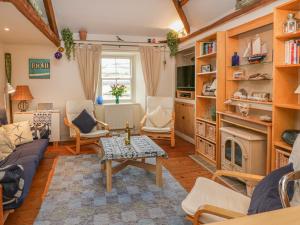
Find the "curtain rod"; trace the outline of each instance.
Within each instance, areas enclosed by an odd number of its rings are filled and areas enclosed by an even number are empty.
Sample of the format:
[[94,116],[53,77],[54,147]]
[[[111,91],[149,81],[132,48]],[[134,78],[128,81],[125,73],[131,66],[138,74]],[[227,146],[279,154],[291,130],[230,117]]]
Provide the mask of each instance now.
[[162,43],[154,43],[142,42],[138,42],[114,41],[109,41],[93,40],[85,41],[75,40],[74,42],[77,44],[86,44],[90,45],[95,44],[101,44],[104,46],[114,46],[123,47],[121,46],[132,47],[148,46],[159,47],[166,47],[166,44]]

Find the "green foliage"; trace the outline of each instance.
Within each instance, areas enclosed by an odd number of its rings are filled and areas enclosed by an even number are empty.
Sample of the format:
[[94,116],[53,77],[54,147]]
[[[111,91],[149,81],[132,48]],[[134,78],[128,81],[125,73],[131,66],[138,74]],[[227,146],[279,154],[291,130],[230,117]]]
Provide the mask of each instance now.
[[71,58],[71,53],[73,56],[73,60],[75,57],[75,45],[73,37],[73,33],[71,32],[69,28],[65,28],[61,30],[62,39],[63,39],[66,52],[67,59],[70,60]]
[[178,50],[179,41],[178,37],[178,33],[175,31],[171,31],[167,33],[167,43],[170,50],[170,56],[175,56],[177,54]]
[[121,96],[127,92],[126,86],[124,85],[115,84],[111,86],[112,91],[111,89],[111,91],[112,95],[116,97],[120,97]]

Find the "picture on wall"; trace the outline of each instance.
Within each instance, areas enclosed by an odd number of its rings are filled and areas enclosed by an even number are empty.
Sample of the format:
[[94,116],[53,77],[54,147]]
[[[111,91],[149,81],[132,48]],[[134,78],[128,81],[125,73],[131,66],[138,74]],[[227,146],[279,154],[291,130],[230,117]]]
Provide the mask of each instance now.
[[50,79],[50,59],[29,59],[29,79]]

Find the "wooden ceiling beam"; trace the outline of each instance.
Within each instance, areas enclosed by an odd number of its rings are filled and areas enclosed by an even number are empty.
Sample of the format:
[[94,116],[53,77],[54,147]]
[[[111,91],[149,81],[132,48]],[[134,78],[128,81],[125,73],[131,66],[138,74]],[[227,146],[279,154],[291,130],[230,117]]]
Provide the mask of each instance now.
[[20,12],[38,29],[54,44],[58,47],[60,46],[60,40],[57,32],[57,35],[41,18],[33,8],[28,2],[27,0],[0,0],[0,2],[9,2],[13,4],[18,10]]
[[181,4],[179,0],[173,0],[174,5],[179,16],[184,26],[185,30],[189,35],[190,32],[190,26],[188,22],[187,18],[182,8]]
[[190,1],[188,0],[181,0],[180,3],[181,7],[188,3]]
[[45,9],[47,16],[49,24],[50,27],[55,34],[59,37],[59,35],[56,22],[55,16],[52,3],[52,0],[43,0]]

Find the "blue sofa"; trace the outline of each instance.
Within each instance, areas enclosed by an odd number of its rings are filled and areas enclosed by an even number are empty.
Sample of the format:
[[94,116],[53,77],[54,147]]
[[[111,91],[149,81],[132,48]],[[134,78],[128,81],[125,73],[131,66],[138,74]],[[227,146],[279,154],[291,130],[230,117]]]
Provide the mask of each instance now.
[[40,139],[38,140],[34,140],[33,142],[17,146],[16,150],[5,159],[0,162],[0,167],[5,167],[6,165],[17,164],[22,165],[24,169],[24,187],[23,192],[18,202],[19,203],[14,203],[4,206],[4,210],[13,209],[17,208],[21,205],[28,194],[32,183],[33,178],[35,174],[39,164],[47,148],[48,144],[48,139]]

